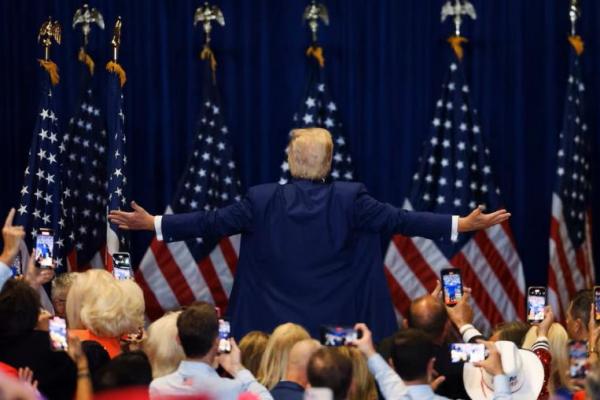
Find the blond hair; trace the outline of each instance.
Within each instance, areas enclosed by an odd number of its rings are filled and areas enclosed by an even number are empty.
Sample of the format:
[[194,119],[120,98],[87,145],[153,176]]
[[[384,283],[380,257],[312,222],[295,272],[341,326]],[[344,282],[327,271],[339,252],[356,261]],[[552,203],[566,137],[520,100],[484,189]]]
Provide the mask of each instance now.
[[269,339],[261,361],[257,379],[261,383],[270,390],[283,378],[287,367],[289,353],[294,344],[302,340],[311,338],[309,334],[302,326],[292,323],[287,323],[279,326],[274,330]]
[[78,275],[71,288],[67,297],[66,312],[70,329],[87,329],[99,337],[117,337],[126,333],[131,333],[143,326],[144,318],[144,301],[142,289],[133,280],[116,280],[108,271],[98,270],[89,270]]
[[353,380],[353,384],[348,395],[348,400],[377,400],[378,398],[377,390],[374,378],[369,371],[366,360],[362,354],[358,349],[345,346],[336,348],[343,356],[352,360],[352,365],[353,369],[352,374]]
[[164,376],[171,373],[176,370],[179,364],[185,357],[183,349],[177,339],[178,332],[176,322],[181,311],[167,313],[152,323],[148,328],[147,333],[147,337],[143,344],[143,350],[148,356],[152,369],[152,374],[154,379]]
[[52,299],[55,299],[59,293],[63,293],[66,292],[67,294],[71,286],[75,280],[78,273],[76,272],[68,272],[59,274],[56,278],[52,280],[51,289],[51,295]]
[[290,142],[287,148],[288,163],[291,175],[296,178],[317,180],[326,178],[331,168],[333,145],[331,134],[326,129],[318,128],[304,128],[291,130],[291,137]]
[[240,341],[239,346],[241,353],[241,357],[242,365],[250,371],[255,376],[257,376],[263,354],[264,353],[269,339],[269,335],[261,331],[251,331],[244,336]]
[[[569,339],[568,334],[564,327],[558,323],[553,323],[548,331],[547,336],[552,357],[548,382],[548,388],[550,395],[554,395],[557,389],[562,388],[572,389],[569,376],[569,366],[570,364],[568,352],[568,345]],[[538,336],[538,326],[532,326],[527,333],[524,339],[522,348],[526,349],[531,349]]]
[[67,296],[65,308],[68,325],[70,329],[83,329],[85,328],[81,320],[81,311],[83,306],[83,302],[87,299],[99,297],[102,293],[103,284],[114,281],[114,277],[107,271],[103,269],[91,269],[82,273],[78,273],[72,283]]

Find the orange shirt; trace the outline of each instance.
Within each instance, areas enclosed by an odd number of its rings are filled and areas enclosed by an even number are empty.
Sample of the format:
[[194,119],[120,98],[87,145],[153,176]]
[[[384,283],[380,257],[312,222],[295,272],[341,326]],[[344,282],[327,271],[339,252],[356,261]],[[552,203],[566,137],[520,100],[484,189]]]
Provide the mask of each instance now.
[[69,332],[72,335],[78,337],[81,341],[90,340],[95,341],[102,345],[109,355],[111,359],[117,356],[121,353],[121,350],[119,338],[113,338],[101,337],[96,335],[90,331],[86,329],[70,329]]

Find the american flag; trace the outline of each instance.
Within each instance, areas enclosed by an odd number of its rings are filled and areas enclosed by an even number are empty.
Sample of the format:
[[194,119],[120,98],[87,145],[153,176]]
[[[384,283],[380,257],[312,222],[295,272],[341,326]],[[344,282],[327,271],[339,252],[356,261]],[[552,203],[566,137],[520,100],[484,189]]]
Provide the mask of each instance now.
[[29,160],[24,175],[24,183],[21,189],[21,195],[16,217],[15,224],[24,226],[26,231],[26,242],[30,244],[35,243],[37,233],[40,228],[50,228],[54,230],[55,241],[54,246],[54,254],[59,270],[62,266],[60,257],[61,249],[59,218],[60,218],[60,168],[59,144],[61,140],[59,133],[58,120],[55,111],[54,89],[48,75],[44,72],[41,84],[40,101],[29,154]]
[[[299,111],[293,116],[294,128],[313,127],[323,127],[331,132],[334,145],[334,151],[330,178],[334,180],[344,180],[351,181],[355,179],[352,159],[347,141],[342,132],[342,124],[339,119],[337,105],[333,100],[326,83],[323,64],[319,64],[319,59],[311,54],[315,53],[310,49],[317,49],[322,54],[321,48],[309,47],[307,54],[309,58],[307,87]],[[286,184],[290,178],[289,167],[287,157],[281,166],[280,184]]]
[[[108,182],[107,192],[108,196],[108,210],[122,210],[127,206],[126,191],[127,180],[126,175],[127,158],[125,149],[126,139],[124,130],[125,116],[123,112],[123,97],[122,86],[124,82],[117,71],[123,71],[117,63],[110,62],[107,67],[109,74],[107,108],[108,158],[107,178]],[[112,266],[112,255],[117,252],[126,250],[129,245],[126,233],[120,230],[118,226],[107,221],[106,242],[107,251],[105,265]]]
[[103,117],[93,90],[93,76],[87,67],[81,64],[81,93],[76,112],[69,122],[68,132],[64,135],[60,148],[62,163],[63,189],[61,226],[69,269],[75,271],[93,267],[100,268],[105,266],[103,258],[105,241],[106,217],[105,212],[107,204],[106,197],[107,182],[106,177],[107,137]]
[[[421,238],[410,238],[398,235],[392,238],[385,259],[385,272],[394,304],[399,317],[406,314],[411,299],[428,293],[434,288],[442,268],[460,268],[464,285],[473,288],[475,321],[480,328],[487,330],[501,321],[511,321],[524,316],[524,279],[521,262],[515,248],[509,226],[505,223],[474,234],[460,234],[457,242],[444,244]],[[473,109],[469,96],[469,87],[465,77],[463,65],[459,58],[453,55],[446,72],[441,96],[437,102],[429,139],[425,141],[419,167],[413,178],[411,196],[405,202],[404,208],[457,215],[466,215],[479,205],[484,205],[489,212],[502,206],[499,189],[495,185],[489,159],[489,152],[477,120],[477,112]]]
[[[188,304],[196,300],[202,300],[210,302],[225,310],[232,287],[238,258],[240,239],[239,235],[221,239],[206,237],[179,242],[167,243],[153,239],[141,262],[135,276],[145,295],[147,316],[151,319],[159,318],[164,311]],[[241,186],[233,156],[233,149],[230,142],[229,133],[224,121],[220,98],[210,65],[210,60],[203,61],[203,89],[199,123],[190,158],[172,201],[165,214],[217,209],[240,200]]]
[[556,184],[552,198],[552,209],[550,233],[550,252],[548,273],[549,301],[558,317],[564,320],[569,301],[577,290],[593,287],[595,280],[592,253],[591,222],[591,167],[590,146],[591,136],[584,118],[584,102],[585,86],[582,79],[581,62],[580,55],[572,48],[570,59],[570,65],[562,130],[559,136],[558,164],[556,174]]

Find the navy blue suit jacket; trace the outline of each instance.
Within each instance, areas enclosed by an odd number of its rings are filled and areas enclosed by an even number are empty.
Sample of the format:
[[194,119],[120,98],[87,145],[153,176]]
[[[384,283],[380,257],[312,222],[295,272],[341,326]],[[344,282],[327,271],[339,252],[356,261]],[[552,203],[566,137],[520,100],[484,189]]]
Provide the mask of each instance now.
[[198,237],[221,237],[241,233],[241,245],[236,275],[228,310],[234,336],[239,338],[251,330],[271,331],[278,325],[285,322],[294,322],[302,325],[316,338],[321,324],[353,325],[357,322],[366,322],[377,339],[390,335],[398,329],[385,277],[380,236],[398,233],[409,236],[420,236],[436,240],[449,240],[451,233],[451,216],[420,212],[409,212],[376,200],[368,194],[363,184],[351,182],[322,183],[305,180],[293,180],[285,185],[267,184],[251,187],[242,201],[215,211],[165,215],[162,220],[162,231],[165,241],[177,241]]

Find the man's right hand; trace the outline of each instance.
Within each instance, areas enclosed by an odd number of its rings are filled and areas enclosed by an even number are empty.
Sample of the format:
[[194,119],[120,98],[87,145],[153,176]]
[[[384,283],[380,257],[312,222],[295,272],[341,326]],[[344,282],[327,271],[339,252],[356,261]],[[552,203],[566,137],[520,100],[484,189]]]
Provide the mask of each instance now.
[[473,320],[473,310],[469,303],[471,292],[471,288],[463,287],[463,295],[460,301],[453,307],[446,307],[449,319],[453,322],[455,326],[459,329],[463,326],[468,324],[472,324]]
[[18,253],[20,243],[26,234],[23,226],[13,226],[13,221],[15,214],[15,209],[12,207],[5,221],[2,231],[4,246],[2,253],[0,256],[0,261],[9,267],[13,262],[15,257]]
[[492,376],[502,375],[505,372],[503,372],[501,356],[494,342],[485,341],[487,342],[483,342],[488,352],[488,357],[483,361],[474,363],[474,366],[482,368]]
[[367,358],[377,353],[376,352],[372,339],[372,334],[366,324],[362,323],[357,323],[355,326],[355,330],[360,331],[362,334],[361,338],[356,340],[351,344],[355,345]]
[[117,210],[111,210],[108,216],[110,222],[117,225],[120,229],[131,230],[147,230],[154,231],[154,217],[143,208],[133,201],[130,204],[134,211],[132,212],[128,212]]

